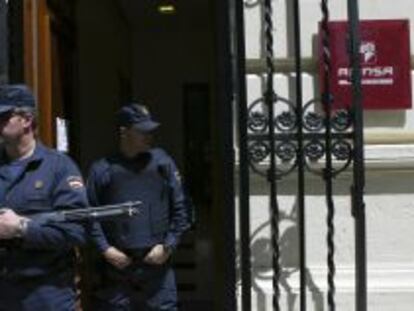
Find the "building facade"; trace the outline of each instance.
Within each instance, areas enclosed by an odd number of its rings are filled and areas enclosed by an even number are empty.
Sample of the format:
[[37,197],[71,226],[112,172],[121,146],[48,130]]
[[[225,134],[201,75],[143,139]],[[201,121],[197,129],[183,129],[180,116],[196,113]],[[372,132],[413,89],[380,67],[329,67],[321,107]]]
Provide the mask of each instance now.
[[[411,310],[414,303],[413,297],[414,283],[414,246],[411,240],[414,220],[413,200],[414,164],[414,110],[410,109],[366,110],[364,119],[366,180],[365,196],[366,210],[368,298],[368,310]],[[308,310],[327,310],[327,265],[326,220],[327,212],[323,179],[306,172],[306,204],[307,300]],[[250,181],[252,276],[252,310],[272,310],[272,252],[270,241],[269,185],[263,178],[251,172]],[[334,182],[335,225],[336,301],[338,310],[354,310],[355,280],[355,240],[349,188],[352,183],[351,171],[339,175]],[[297,176],[287,176],[279,182],[279,203],[281,210],[281,256],[282,274],[280,310],[299,310],[299,275],[297,201]],[[276,61],[275,90],[278,95],[291,100],[295,99],[293,7],[293,1],[273,1],[274,47]],[[244,1],[248,105],[261,97],[265,87],[263,1]],[[319,0],[300,1],[303,67],[303,102],[319,97],[318,51],[317,46],[318,25],[322,18]],[[410,38],[412,51],[413,34],[414,2],[406,0],[388,1],[384,0],[372,1],[360,0],[360,20],[409,19],[411,33]],[[347,1],[328,1],[331,20],[347,20]]]
[[[113,114],[123,102],[133,99],[146,103],[162,124],[158,140],[176,159],[185,176],[196,205],[196,227],[185,240],[176,259],[183,310],[241,310],[240,269],[240,228],[239,205],[238,110],[232,71],[238,63],[234,61],[235,25],[240,27],[240,20],[232,19],[235,1],[215,0],[173,1],[93,0],[84,1],[24,0],[0,1],[0,82],[25,82],[31,86],[38,99],[40,116],[40,136],[47,145],[61,147],[76,159],[85,173],[94,159],[112,150],[116,145]],[[411,240],[414,229],[413,189],[414,179],[414,113],[412,109],[365,110],[366,187],[365,191],[367,238],[368,309],[377,311],[388,310],[411,310],[414,303],[414,246]],[[272,311],[272,249],[270,239],[269,187],[265,179],[250,171],[250,243],[252,271],[252,310]],[[306,174],[307,301],[308,310],[327,310],[326,225],[326,209],[323,180],[317,175]],[[335,223],[336,302],[338,310],[354,310],[355,282],[354,264],[355,248],[349,189],[352,180],[351,171],[345,171],[334,182]],[[279,182],[282,280],[280,304],[283,310],[299,310],[297,180],[293,174]],[[264,89],[263,0],[243,0],[247,105],[261,97]],[[293,100],[297,94],[294,86],[292,0],[273,0],[274,46],[276,62],[275,89],[278,95]],[[319,96],[317,54],[318,23],[321,19],[320,1],[315,0],[300,1],[303,63],[303,100],[307,101]],[[361,19],[409,19],[411,31],[414,15],[413,0],[359,0]],[[346,1],[329,1],[330,20],[346,20]],[[175,5],[176,12],[165,15],[158,9],[164,5]]]

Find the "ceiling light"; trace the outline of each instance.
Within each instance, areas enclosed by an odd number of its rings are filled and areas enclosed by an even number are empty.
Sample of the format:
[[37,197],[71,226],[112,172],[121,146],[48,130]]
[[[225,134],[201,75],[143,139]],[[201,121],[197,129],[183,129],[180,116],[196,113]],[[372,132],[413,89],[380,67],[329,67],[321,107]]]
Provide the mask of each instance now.
[[174,5],[170,4],[162,4],[158,6],[158,12],[161,14],[175,14],[176,12],[176,7]]

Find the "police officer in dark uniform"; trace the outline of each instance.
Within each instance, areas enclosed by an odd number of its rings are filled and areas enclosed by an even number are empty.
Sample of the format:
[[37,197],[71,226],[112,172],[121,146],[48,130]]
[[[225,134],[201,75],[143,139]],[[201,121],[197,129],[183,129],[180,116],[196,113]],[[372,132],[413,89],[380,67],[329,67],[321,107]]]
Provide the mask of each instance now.
[[[92,166],[88,181],[88,193],[91,204],[96,205],[119,203],[138,199],[144,202],[138,217],[122,220],[104,222],[93,231],[93,237],[107,264],[104,272],[106,283],[99,295],[101,301],[96,310],[177,310],[177,293],[174,273],[171,266],[170,257],[179,242],[181,234],[189,227],[187,211],[179,173],[173,160],[164,150],[152,147],[152,132],[160,125],[151,118],[145,106],[133,103],[122,107],[117,115],[120,143],[118,153],[97,161]],[[138,287],[138,293],[134,290]]]
[[0,136],[1,140],[0,161],[0,204],[3,208],[0,212],[0,310],[14,311],[23,310],[37,311],[56,310],[75,310],[74,269],[74,257],[73,246],[85,242],[85,232],[83,226],[75,223],[66,223],[52,224],[38,220],[34,216],[44,212],[84,207],[88,205],[86,191],[78,169],[71,159],[64,155],[43,146],[36,138],[35,100],[31,92],[25,85],[2,85],[0,89]]

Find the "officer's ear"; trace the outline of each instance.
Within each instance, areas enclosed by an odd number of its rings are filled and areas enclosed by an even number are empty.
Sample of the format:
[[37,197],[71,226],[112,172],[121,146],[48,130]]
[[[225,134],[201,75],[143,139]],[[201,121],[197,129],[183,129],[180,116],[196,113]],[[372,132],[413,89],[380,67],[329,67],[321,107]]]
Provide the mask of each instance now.
[[18,114],[22,119],[24,122],[23,126],[25,130],[29,130],[30,129],[34,131],[35,131],[36,127],[36,122],[35,117],[33,114],[25,112],[19,112]]

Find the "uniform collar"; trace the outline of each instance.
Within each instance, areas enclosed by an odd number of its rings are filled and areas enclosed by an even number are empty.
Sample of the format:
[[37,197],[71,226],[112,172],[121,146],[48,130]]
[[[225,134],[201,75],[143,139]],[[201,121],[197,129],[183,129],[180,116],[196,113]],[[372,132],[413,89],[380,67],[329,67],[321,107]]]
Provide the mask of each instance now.
[[115,158],[119,159],[122,162],[127,163],[131,163],[143,161],[145,161],[149,160],[147,159],[152,157],[152,149],[148,149],[150,150],[140,153],[136,154],[135,156],[130,158],[125,156],[120,152],[118,152],[115,154]]
[[35,149],[31,157],[30,158],[30,162],[35,161],[39,161],[43,159],[46,153],[47,148],[39,141],[36,141],[36,144]]
[[[36,145],[32,155],[28,158],[28,163],[37,161],[41,161],[43,159],[46,152],[46,148],[41,142],[37,141],[36,140]],[[1,147],[0,156],[0,164],[4,164],[8,162],[9,160],[6,153],[4,146]]]

